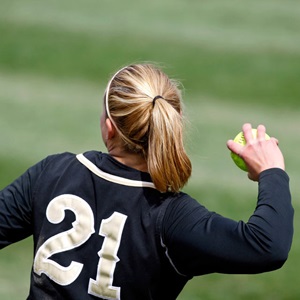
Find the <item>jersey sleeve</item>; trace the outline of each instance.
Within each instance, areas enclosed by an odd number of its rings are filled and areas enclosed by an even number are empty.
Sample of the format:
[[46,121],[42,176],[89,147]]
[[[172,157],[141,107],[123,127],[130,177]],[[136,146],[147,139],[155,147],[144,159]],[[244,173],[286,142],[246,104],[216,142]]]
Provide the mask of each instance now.
[[31,202],[38,179],[44,167],[51,159],[50,155],[49,157],[43,160],[30,168],[22,175],[9,185],[0,191],[0,249],[10,244],[26,238],[32,234],[32,222],[31,218],[32,214],[32,207]]
[[195,200],[186,195],[175,200],[171,203],[166,211],[162,228],[162,238],[168,258],[179,274],[190,276],[202,275],[215,272],[222,273],[249,274],[265,272],[280,268],[287,258],[291,246],[293,234],[293,209],[291,203],[291,197],[289,189],[289,176],[280,169],[271,169],[263,172],[260,177],[258,199],[256,209],[247,222],[239,221],[238,222],[209,211]]

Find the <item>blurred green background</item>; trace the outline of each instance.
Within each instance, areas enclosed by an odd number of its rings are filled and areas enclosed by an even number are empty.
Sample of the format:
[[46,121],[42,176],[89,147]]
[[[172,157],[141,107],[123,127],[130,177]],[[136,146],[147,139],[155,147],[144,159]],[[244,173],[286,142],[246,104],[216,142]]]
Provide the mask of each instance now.
[[[153,61],[162,64],[167,74],[182,81],[185,88],[184,97],[187,118],[189,122],[187,130],[187,146],[193,165],[193,176],[185,190],[210,209],[237,220],[247,220],[255,207],[257,192],[257,184],[248,180],[247,175],[233,165],[225,142],[236,135],[244,122],[250,122],[255,126],[261,123],[265,124],[269,134],[278,138],[286,160],[286,167],[291,179],[291,187],[295,210],[295,236],[289,259],[281,270],[261,275],[228,275],[214,274],[192,279],[178,299],[183,300],[247,299],[265,300],[300,299],[298,276],[300,265],[300,254],[299,221],[298,217],[300,188],[300,161],[298,157],[300,145],[300,83],[300,2],[295,0],[264,0],[240,1],[208,0],[202,1],[156,0],[146,1],[128,0],[53,0],[49,1],[33,0],[0,0],[0,126],[1,130],[0,165],[0,189],[4,187],[29,167],[49,154],[66,151],[78,153],[90,149],[105,150],[100,138],[99,121],[103,93],[108,77],[121,67],[132,62]],[[25,299],[29,288],[29,277],[33,253],[31,238],[0,251],[0,299]]]

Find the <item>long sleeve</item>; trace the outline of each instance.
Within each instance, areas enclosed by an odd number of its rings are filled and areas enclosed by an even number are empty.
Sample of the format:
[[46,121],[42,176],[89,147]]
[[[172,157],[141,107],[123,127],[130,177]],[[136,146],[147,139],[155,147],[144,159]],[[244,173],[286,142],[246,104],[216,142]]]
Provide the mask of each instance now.
[[30,168],[23,174],[13,182],[2,190],[0,192],[0,249],[10,244],[23,239],[31,235],[33,231],[32,230],[33,223],[32,218],[32,199],[34,192],[35,186],[45,164],[46,164],[50,161],[49,157]]
[[279,169],[269,169],[260,174],[258,198],[256,209],[247,222],[231,220],[220,215],[209,211],[187,195],[180,197],[170,204],[166,212],[163,225],[162,239],[171,262],[181,274],[192,276],[215,272],[224,273],[244,273],[249,274],[269,271],[280,268],[286,260],[291,246],[293,234],[293,209],[291,203],[291,197],[289,189],[289,177],[285,172]]

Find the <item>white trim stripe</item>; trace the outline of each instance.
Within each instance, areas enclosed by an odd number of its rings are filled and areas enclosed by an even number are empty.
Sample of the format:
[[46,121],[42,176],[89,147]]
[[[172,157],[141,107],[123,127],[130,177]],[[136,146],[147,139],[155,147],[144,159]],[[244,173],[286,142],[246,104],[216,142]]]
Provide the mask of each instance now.
[[177,273],[181,276],[187,277],[185,276],[188,276],[180,272],[179,271],[176,267],[174,263],[169,255],[167,246],[164,243],[162,237],[160,237],[161,245],[165,250],[165,254],[171,265],[176,272]]
[[134,187],[146,187],[155,189],[155,185],[151,182],[132,180],[128,179],[110,174],[105,172],[100,169],[93,163],[89,160],[82,154],[79,154],[75,156],[78,160],[92,172],[99,177],[111,182],[113,182],[122,185]]

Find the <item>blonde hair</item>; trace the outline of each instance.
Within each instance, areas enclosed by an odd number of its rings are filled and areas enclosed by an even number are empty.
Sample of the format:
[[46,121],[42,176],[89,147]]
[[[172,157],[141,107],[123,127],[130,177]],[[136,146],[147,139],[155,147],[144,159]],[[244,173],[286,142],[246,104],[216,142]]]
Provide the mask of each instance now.
[[116,128],[124,142],[126,150],[138,153],[144,156],[147,162],[148,171],[156,188],[162,192],[172,191],[177,193],[186,184],[191,174],[191,163],[185,151],[183,143],[183,123],[181,94],[178,82],[171,79],[158,68],[152,64],[135,64],[123,68],[116,73],[109,82],[105,92],[105,106],[107,115],[110,119]]

